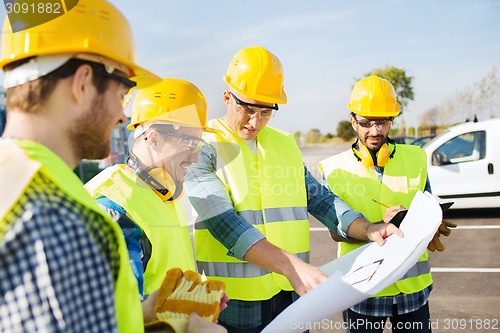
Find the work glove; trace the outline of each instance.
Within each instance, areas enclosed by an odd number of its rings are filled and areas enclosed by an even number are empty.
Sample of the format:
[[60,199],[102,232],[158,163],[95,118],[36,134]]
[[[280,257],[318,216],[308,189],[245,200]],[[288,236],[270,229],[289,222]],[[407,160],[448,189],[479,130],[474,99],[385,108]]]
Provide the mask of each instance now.
[[180,268],[172,268],[167,273],[158,291],[157,297],[154,305],[155,319],[151,322],[146,324],[146,330],[161,328],[167,324],[174,329],[175,333],[181,333],[186,331],[189,314],[193,312],[197,313],[204,319],[211,322],[216,322],[218,318],[220,310],[220,302],[224,295],[225,283],[221,281],[213,280],[209,280],[201,282],[198,273],[188,270],[183,273]]
[[456,228],[457,225],[447,220],[442,220],[442,222],[439,227],[432,239],[428,245],[427,249],[432,252],[436,251],[444,251],[445,248],[440,239],[440,235],[446,236],[446,237],[450,235],[451,233],[451,229],[449,228]]

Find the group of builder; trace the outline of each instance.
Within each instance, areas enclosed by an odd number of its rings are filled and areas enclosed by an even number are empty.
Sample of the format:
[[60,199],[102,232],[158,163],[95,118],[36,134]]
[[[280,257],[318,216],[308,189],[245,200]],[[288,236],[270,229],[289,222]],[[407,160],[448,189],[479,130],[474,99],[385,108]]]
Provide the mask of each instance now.
[[[357,81],[348,104],[350,124],[358,136],[351,149],[320,162],[323,185],[307,170],[293,135],[267,125],[286,99],[282,64],[274,54],[259,45],[242,49],[234,55],[223,78],[227,85],[222,94],[227,113],[221,118],[208,121],[207,103],[201,91],[192,83],[179,79],[161,78],[137,65],[130,27],[124,16],[106,0],[81,0],[74,8],[54,20],[19,31],[20,22],[5,21],[0,52],[0,66],[5,74],[8,122],[0,143],[0,283],[3,299],[0,303],[0,332],[141,332],[147,329],[180,332],[259,332],[294,301],[328,278],[323,272],[309,264],[310,244],[308,213],[327,226],[333,239],[339,242],[339,256],[373,240],[381,245],[392,234],[403,237],[402,232],[388,221],[401,207],[408,207],[417,191],[430,191],[425,154],[419,147],[395,144],[388,136],[391,125],[401,111],[391,82],[373,75]],[[349,332],[377,332],[371,324],[389,318],[393,323],[424,322],[418,332],[430,332],[428,298],[433,286],[427,252],[401,280],[343,313]],[[109,166],[84,186],[72,171],[82,159],[100,159],[108,156],[112,128],[127,121],[122,111],[134,91],[128,153],[125,165]],[[194,230],[194,253],[184,207],[179,198],[186,196],[198,215]],[[443,250],[437,234],[429,248]],[[202,282],[194,272],[203,273],[213,284]],[[355,185],[363,189],[363,193],[348,191]],[[374,203],[373,199],[390,205],[386,208]]]

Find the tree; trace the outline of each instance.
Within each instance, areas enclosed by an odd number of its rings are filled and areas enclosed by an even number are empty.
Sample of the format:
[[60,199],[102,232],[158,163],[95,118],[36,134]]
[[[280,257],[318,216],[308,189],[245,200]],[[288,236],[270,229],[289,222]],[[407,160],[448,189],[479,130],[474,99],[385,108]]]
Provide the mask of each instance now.
[[497,69],[494,68],[477,84],[479,92],[479,101],[480,107],[486,114],[486,118],[495,118],[495,111],[497,111],[500,106],[500,81],[498,77]]
[[424,114],[424,118],[427,124],[432,125],[436,125],[447,126],[466,121],[471,121],[477,118],[481,119],[494,118],[500,107],[500,81],[498,77],[497,68],[493,68],[488,74],[478,82],[470,86],[465,87],[454,95],[446,99],[437,106],[430,109]]
[[296,131],[294,134],[294,137],[298,146],[301,147],[302,147],[302,133],[300,131]]
[[319,142],[320,136],[320,130],[318,129],[311,129],[306,133],[305,142],[307,144],[314,144]]
[[455,109],[453,114],[456,116],[452,118],[453,122],[451,123],[461,122],[467,119],[472,120],[473,117],[480,112],[480,109],[477,100],[476,94],[473,88],[467,87],[458,93],[455,100]]
[[430,128],[432,125],[436,125],[441,123],[440,114],[441,113],[439,108],[437,107],[432,107],[422,114],[420,118],[420,123],[422,127]]
[[376,75],[387,80],[393,84],[397,97],[398,101],[401,105],[401,115],[406,108],[409,101],[414,99],[414,95],[412,83],[413,77],[406,74],[405,70],[391,66],[387,66],[383,68],[376,68],[369,72],[364,74],[364,76]]
[[346,141],[348,141],[355,137],[355,133],[353,129],[352,128],[350,121],[345,120],[340,122],[339,123],[337,127],[337,136],[341,137],[342,138]]

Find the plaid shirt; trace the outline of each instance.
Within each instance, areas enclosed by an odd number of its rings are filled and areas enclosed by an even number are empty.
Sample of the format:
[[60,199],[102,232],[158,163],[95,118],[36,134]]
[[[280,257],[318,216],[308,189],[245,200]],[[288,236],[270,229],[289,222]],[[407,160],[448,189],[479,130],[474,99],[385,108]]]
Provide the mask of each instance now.
[[410,294],[404,294],[402,293],[395,296],[372,297],[358,304],[351,308],[352,311],[365,315],[376,317],[388,317],[393,316],[393,305],[396,304],[399,315],[414,312],[427,303],[430,293],[433,288],[433,284],[418,292]]
[[0,304],[0,332],[117,332],[117,327],[114,303],[114,281],[118,275],[119,260],[116,240],[112,232],[99,214],[89,210],[77,202],[70,199],[53,183],[39,172],[33,179],[17,202],[0,223],[0,286],[3,299]]
[[[265,236],[248,222],[237,214],[225,186],[216,174],[217,166],[216,148],[206,143],[199,154],[199,162],[190,166],[188,173],[185,180],[186,192],[193,206],[199,214],[199,220],[203,221],[213,236],[228,249],[227,255],[243,260],[244,256],[250,247]],[[354,220],[363,216],[359,213],[351,210],[349,206],[319,183],[305,167],[304,179],[307,195],[308,212],[315,217],[331,230],[335,230],[340,236],[347,238],[347,229]],[[261,301],[249,301],[230,300],[227,309],[220,314],[220,320],[232,326],[243,328],[257,327],[261,322]]]

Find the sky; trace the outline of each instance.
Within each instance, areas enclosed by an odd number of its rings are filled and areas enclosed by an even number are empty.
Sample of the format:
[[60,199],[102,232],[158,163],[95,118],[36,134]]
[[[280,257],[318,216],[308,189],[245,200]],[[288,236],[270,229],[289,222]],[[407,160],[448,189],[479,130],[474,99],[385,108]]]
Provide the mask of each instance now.
[[318,129],[323,133],[335,133],[339,121],[348,119],[348,103],[352,86],[364,74],[376,68],[391,66],[402,68],[413,77],[415,99],[409,103],[403,119],[411,126],[417,125],[421,114],[482,79],[493,67],[500,68],[500,1],[496,0],[278,0],[204,0],[110,0],[126,16],[132,27],[140,65],[163,77],[175,77],[190,81],[201,89],[208,101],[210,118],[222,117],[225,111],[222,96],[225,85],[222,78],[232,57],[241,48],[258,45],[265,47],[280,58],[285,72],[285,90],[289,99],[268,125],[290,132]]

